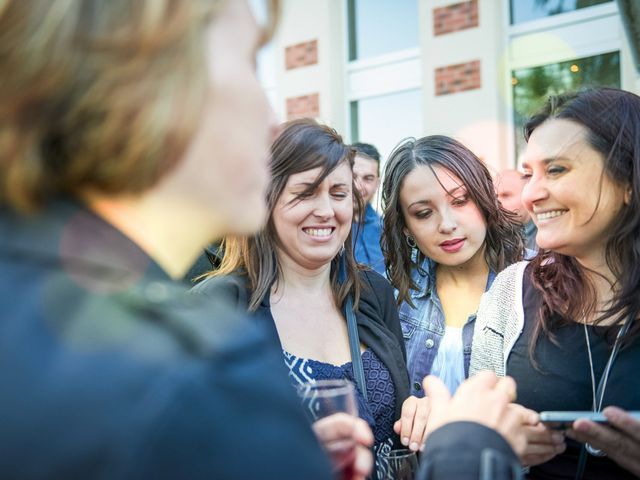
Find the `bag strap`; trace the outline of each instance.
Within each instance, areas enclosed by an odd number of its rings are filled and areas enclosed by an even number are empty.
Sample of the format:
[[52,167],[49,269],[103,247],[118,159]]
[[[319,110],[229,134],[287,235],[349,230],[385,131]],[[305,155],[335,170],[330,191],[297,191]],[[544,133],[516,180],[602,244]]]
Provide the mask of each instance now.
[[[351,294],[348,294],[344,303],[344,313],[347,323],[348,338],[355,381],[358,389],[364,398],[365,402],[368,402],[365,378],[360,350],[360,343],[358,329],[353,307],[353,300]],[[339,264],[339,274],[338,279],[341,284],[346,281],[346,264],[344,252],[340,257]]]

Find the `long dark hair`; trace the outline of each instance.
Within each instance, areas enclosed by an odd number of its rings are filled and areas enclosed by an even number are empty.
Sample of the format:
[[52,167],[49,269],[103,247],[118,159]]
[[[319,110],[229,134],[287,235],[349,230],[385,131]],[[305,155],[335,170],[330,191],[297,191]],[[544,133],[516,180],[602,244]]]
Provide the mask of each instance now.
[[485,260],[491,269],[498,272],[513,263],[522,259],[524,251],[524,244],[520,225],[516,222],[513,215],[502,208],[496,196],[490,173],[482,161],[464,145],[450,137],[435,135],[416,140],[411,138],[398,145],[391,155],[386,165],[382,190],[382,201],[384,213],[382,248],[385,258],[388,278],[398,291],[398,305],[404,301],[411,303],[409,292],[418,288],[411,276],[411,271],[415,268],[419,268],[426,257],[419,250],[417,256],[412,256],[412,249],[407,244],[403,231],[406,225],[399,201],[402,184],[407,175],[419,165],[424,165],[432,169],[437,166],[447,169],[459,178],[466,188],[470,198],[480,210],[486,223]]
[[[629,203],[624,205],[611,227],[605,246],[605,257],[607,265],[616,279],[613,286],[614,296],[610,307],[595,318],[596,325],[608,318],[631,317],[634,321],[622,344],[627,345],[640,334],[640,322],[636,321],[640,312],[640,207],[640,97],[632,93],[612,88],[593,88],[577,92],[550,97],[541,111],[530,119],[524,128],[524,135],[527,142],[535,129],[550,119],[565,119],[578,123],[587,129],[587,141],[591,147],[602,154],[604,162],[603,174],[619,185],[628,187],[631,194]],[[532,262],[532,281],[543,297],[539,321],[536,326],[535,340],[543,330],[553,338],[553,330],[576,319],[588,318],[597,313],[597,299],[595,287],[575,258],[548,250],[542,250]],[[617,328],[614,324],[608,331],[607,338],[611,341]],[[536,345],[532,342],[532,352]]]
[[[277,283],[282,274],[280,263],[276,251],[278,239],[272,216],[274,208],[285,187],[290,176],[320,167],[321,172],[317,179],[297,196],[301,199],[305,194],[313,192],[330,173],[346,161],[352,169],[354,161],[355,151],[343,142],[341,136],[332,128],[322,125],[311,119],[301,119],[287,123],[272,146],[270,159],[271,177],[267,198],[269,217],[267,224],[261,232],[252,237],[226,237],[222,245],[224,255],[220,268],[209,275],[214,276],[232,274],[247,275],[251,294],[249,305],[249,311],[255,311],[272,286]],[[354,308],[357,308],[361,287],[358,271],[358,267],[353,254],[352,231],[344,242],[344,253],[335,257],[331,263],[331,286],[336,305],[341,308],[348,294],[353,294]],[[338,282],[340,257],[344,258],[346,269],[346,280],[342,283]],[[353,186],[354,202],[362,208],[362,200],[357,189]]]

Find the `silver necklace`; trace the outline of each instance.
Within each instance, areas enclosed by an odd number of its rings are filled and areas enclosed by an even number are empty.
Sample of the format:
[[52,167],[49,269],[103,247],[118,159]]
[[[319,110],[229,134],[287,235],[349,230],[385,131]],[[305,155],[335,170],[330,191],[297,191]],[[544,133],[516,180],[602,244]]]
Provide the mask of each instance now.
[[[585,338],[587,346],[590,368],[592,392],[592,410],[596,413],[601,411],[604,396],[609,376],[614,360],[617,355],[619,348],[619,340],[626,332],[629,322],[627,321],[619,331],[612,350],[606,365],[600,382],[601,386],[598,388],[600,397],[596,400],[596,386],[594,368],[589,336],[586,323],[583,323]],[[594,447],[586,442],[585,448],[589,454],[599,457],[607,456],[602,450]]]

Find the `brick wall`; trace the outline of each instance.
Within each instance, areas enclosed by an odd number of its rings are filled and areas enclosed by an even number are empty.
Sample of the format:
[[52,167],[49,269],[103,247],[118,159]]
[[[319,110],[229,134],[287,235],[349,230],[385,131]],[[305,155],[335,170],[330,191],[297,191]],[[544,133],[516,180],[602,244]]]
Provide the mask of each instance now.
[[305,117],[316,118],[320,116],[319,107],[319,93],[314,93],[312,94],[289,98],[286,100],[287,120],[291,120]]
[[434,34],[436,36],[478,26],[478,0],[471,0],[454,4],[444,7],[437,8],[433,10]]
[[318,62],[318,49],[317,40],[310,41],[290,46],[285,48],[285,64],[286,70],[289,70],[310,65],[317,64]]
[[438,96],[468,90],[477,89],[481,87],[480,69],[480,60],[476,60],[465,63],[446,66],[435,69],[435,75],[436,95]]

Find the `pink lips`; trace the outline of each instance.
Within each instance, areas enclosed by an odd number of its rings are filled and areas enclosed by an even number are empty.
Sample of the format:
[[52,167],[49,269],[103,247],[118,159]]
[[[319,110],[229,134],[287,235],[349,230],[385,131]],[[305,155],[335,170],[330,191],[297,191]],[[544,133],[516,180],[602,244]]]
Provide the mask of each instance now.
[[454,239],[442,242],[439,246],[447,253],[455,253],[462,249],[463,245],[464,247],[465,239],[463,238]]

